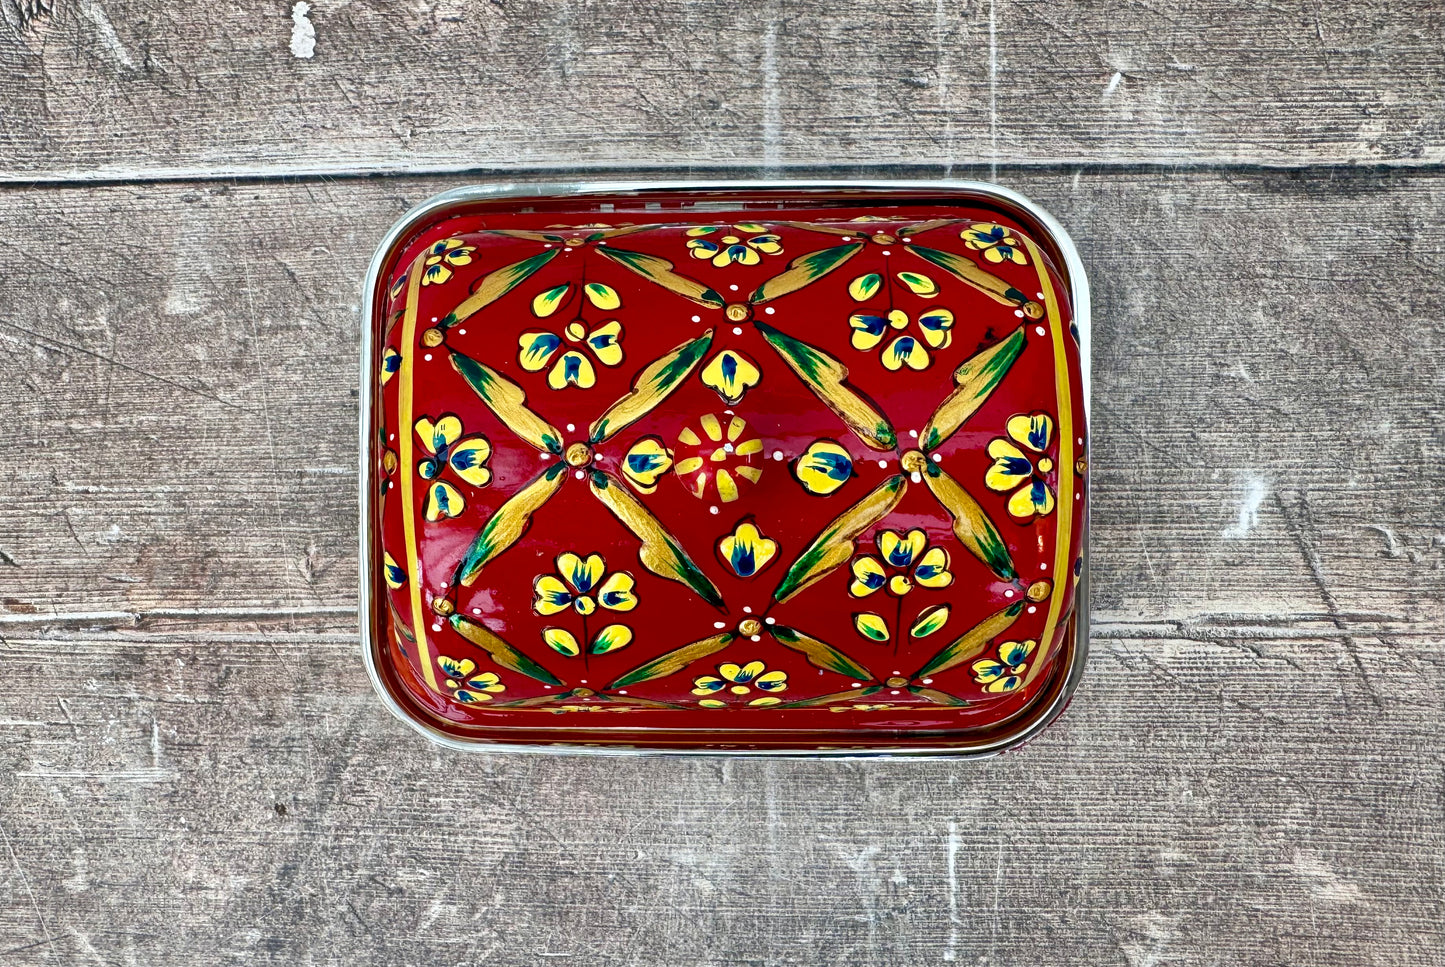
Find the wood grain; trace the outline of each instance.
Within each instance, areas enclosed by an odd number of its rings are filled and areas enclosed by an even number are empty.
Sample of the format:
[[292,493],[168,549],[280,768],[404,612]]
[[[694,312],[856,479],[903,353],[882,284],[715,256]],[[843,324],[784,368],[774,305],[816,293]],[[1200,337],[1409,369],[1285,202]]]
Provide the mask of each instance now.
[[1074,232],[1094,281],[1094,660],[1070,712],[1028,750],[987,764],[617,760],[457,755],[435,751],[387,715],[370,692],[356,652],[354,531],[357,287],[373,242],[409,206],[461,178],[338,179],[0,189],[0,413],[0,673],[0,964],[534,963],[1440,964],[1445,942],[1445,759],[1440,748],[1445,640],[1445,328],[1445,178],[1434,172],[1102,171],[1003,169],[999,179],[1048,205]]
[[[845,4],[790,0],[765,3],[497,0],[493,3],[314,0],[293,53],[294,4],[196,3],[161,0],[4,0],[0,14],[0,178],[16,181],[565,168],[629,165],[694,168],[739,165],[1012,163],[1351,165],[1433,165],[1444,160],[1445,9],[1430,0],[1254,4],[1185,0],[1048,3],[1043,0],[906,0]],[[21,7],[51,10],[30,19],[17,15]]]

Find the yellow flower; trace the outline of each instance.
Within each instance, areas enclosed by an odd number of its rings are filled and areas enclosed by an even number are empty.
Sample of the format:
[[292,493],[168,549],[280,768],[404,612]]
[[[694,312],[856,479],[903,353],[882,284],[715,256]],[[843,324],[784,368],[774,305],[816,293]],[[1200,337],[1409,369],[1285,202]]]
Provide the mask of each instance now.
[[457,517],[465,508],[465,501],[458,489],[439,477],[447,467],[462,481],[476,487],[486,487],[491,479],[491,472],[486,465],[491,453],[489,441],[481,435],[463,437],[464,429],[461,420],[453,414],[444,414],[434,421],[425,416],[415,422],[414,429],[426,455],[417,464],[417,473],[429,482],[424,514],[428,521]]
[[1007,261],[1020,265],[1027,265],[1027,258],[1021,244],[1012,230],[997,224],[979,222],[962,231],[961,236],[968,248],[977,251],[982,251],[987,261],[997,264]]
[[903,536],[894,531],[884,530],[877,535],[876,544],[880,557],[864,555],[854,560],[852,566],[853,578],[849,590],[854,597],[867,597],[887,585],[889,593],[900,597],[909,593],[915,583],[926,588],[943,588],[952,583],[953,577],[949,569],[949,553],[942,547],[929,547],[926,535],[921,529],[913,529]]
[[1032,639],[1021,642],[1007,641],[999,645],[999,660],[987,659],[974,662],[972,666],[976,682],[984,685],[987,692],[994,693],[1006,693],[1017,689],[1022,683],[1024,673],[1028,670],[1027,660],[1038,643]]
[[951,344],[951,330],[955,321],[953,312],[943,307],[933,307],[924,311],[916,321],[923,340],[904,332],[912,321],[907,313],[900,309],[890,309],[885,316],[867,312],[854,313],[849,319],[852,346],[861,351],[871,350],[881,343],[890,328],[900,332],[880,353],[881,362],[889,371],[897,371],[904,366],[916,371],[927,369],[932,359],[929,349],[945,349]]
[[561,336],[547,331],[526,331],[519,338],[519,363],[527,372],[538,372],[557,356],[547,377],[548,386],[557,391],[573,384],[585,390],[596,384],[596,374],[590,358],[577,348],[569,348],[559,354],[565,341],[584,348],[604,366],[615,367],[622,362],[624,354],[620,344],[623,334],[621,322],[609,319],[589,331],[580,319],[571,322],[565,327]]
[[[787,673],[780,671],[767,671],[764,662],[755,660],[742,666],[732,663],[723,663],[717,666],[717,676],[702,676],[695,679],[692,694],[702,696],[709,696],[726,693],[738,696],[750,695],[753,688],[772,693],[783,692],[787,687]],[[745,704],[752,706],[778,705],[782,700],[775,695],[769,694],[752,699]],[[716,708],[726,707],[727,703],[719,698],[703,697],[698,704],[705,707]]]
[[750,517],[740,521],[731,534],[726,535],[719,541],[718,550],[720,558],[729,565],[739,577],[749,578],[763,570],[775,557],[778,549],[777,542],[764,536]]
[[538,575],[534,580],[534,609],[539,615],[547,616],[559,613],[570,607],[583,617],[594,613],[599,605],[608,610],[624,612],[634,609],[639,602],[633,590],[635,582],[630,573],[619,571],[605,577],[605,562],[600,554],[592,554],[584,558],[570,551],[556,557],[557,574]]
[[[739,234],[725,234],[716,241],[702,237],[721,231],[727,232],[728,226],[700,226],[686,230],[690,239],[686,245],[694,259],[710,260],[715,267],[721,268],[733,263],[755,265],[761,262],[763,255],[781,254],[783,250],[779,236],[769,233],[766,226],[754,223],[740,223],[730,227]],[[745,239],[741,235],[753,236]]]
[[475,247],[465,245],[461,238],[449,238],[435,243],[428,251],[421,281],[422,286],[446,283],[454,275],[450,266],[464,266],[470,264]]
[[475,662],[469,659],[456,659],[445,656],[438,656],[438,665],[446,675],[445,684],[457,701],[467,704],[474,704],[493,700],[491,695],[504,692],[505,688],[497,674],[493,672],[474,674],[476,667]]
[[1043,516],[1053,511],[1056,497],[1044,477],[1054,469],[1054,462],[1046,453],[1051,443],[1054,426],[1052,418],[1045,413],[1038,412],[1030,415],[1017,415],[1006,421],[1006,433],[1010,439],[996,438],[989,443],[988,454],[994,461],[985,475],[986,486],[993,491],[1003,493],[1012,491],[1007,504],[1008,513],[1017,520],[1026,521],[1036,515]]

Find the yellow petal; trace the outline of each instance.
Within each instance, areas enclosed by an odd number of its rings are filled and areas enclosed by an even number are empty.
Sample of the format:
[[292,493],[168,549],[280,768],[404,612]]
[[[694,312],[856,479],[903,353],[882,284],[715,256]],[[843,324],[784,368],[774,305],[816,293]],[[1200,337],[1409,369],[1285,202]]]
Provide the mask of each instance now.
[[1052,418],[1046,413],[1039,412],[1028,415],[1017,415],[1009,419],[1006,424],[1006,432],[1014,441],[1036,452],[1041,452],[1047,449],[1051,441],[1054,427]]
[[883,567],[877,559],[867,556],[863,556],[854,560],[852,568],[854,579],[850,586],[850,593],[856,597],[863,597],[873,593],[882,588],[886,582],[886,577]]
[[571,657],[580,654],[580,648],[574,635],[565,629],[557,628],[548,628],[543,631],[544,642],[555,651],[563,655]]
[[635,580],[629,573],[619,571],[609,575],[598,591],[597,599],[601,606],[610,610],[623,612],[631,610],[637,606],[638,600],[634,592]]
[[855,628],[862,636],[876,642],[887,642],[890,636],[886,623],[883,618],[876,614],[870,613],[858,613],[853,616]]
[[948,569],[950,561],[947,551],[941,547],[932,547],[926,551],[914,571],[913,578],[921,586],[931,588],[943,588],[952,583],[953,577]]
[[575,350],[569,350],[560,357],[549,373],[548,378],[548,385],[555,390],[563,389],[570,383],[582,389],[588,389],[595,385],[595,371],[590,360]]
[[539,575],[534,581],[534,595],[533,608],[540,615],[547,616],[559,613],[571,606],[573,595],[560,579],[552,575]]
[[465,502],[461,495],[453,486],[443,481],[438,481],[430,484],[424,513],[427,521],[434,522],[444,518],[453,518],[461,514],[465,507]]

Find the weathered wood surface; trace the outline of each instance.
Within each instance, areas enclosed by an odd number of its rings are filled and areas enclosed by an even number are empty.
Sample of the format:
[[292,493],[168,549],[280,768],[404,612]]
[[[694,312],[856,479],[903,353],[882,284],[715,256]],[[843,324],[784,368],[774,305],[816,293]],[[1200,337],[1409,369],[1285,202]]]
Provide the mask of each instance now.
[[1026,752],[986,764],[608,760],[455,755],[434,751],[386,714],[370,692],[355,650],[354,439],[358,284],[372,243],[410,205],[460,179],[317,180],[298,183],[178,184],[0,190],[0,406],[9,416],[0,444],[0,671],[0,964],[535,963],[1441,964],[1445,944],[1445,759],[1441,753],[1445,507],[1445,179],[1432,172],[1328,174],[1004,170],[999,177],[1060,213],[1083,248],[1095,285],[1094,658],[1072,710]]
[[[491,3],[313,0],[299,16],[291,2],[202,4],[168,0],[3,0],[0,4],[0,178],[13,180],[443,170],[614,165],[702,166],[818,163],[1091,162],[1097,163],[1434,164],[1445,160],[1445,8],[1433,0],[1369,0],[1357,3],[1234,3],[1223,0],[1162,0],[1152,3],[1027,0],[894,0],[837,4],[798,0],[765,3],[497,0]],[[51,9],[31,19],[19,9]]]

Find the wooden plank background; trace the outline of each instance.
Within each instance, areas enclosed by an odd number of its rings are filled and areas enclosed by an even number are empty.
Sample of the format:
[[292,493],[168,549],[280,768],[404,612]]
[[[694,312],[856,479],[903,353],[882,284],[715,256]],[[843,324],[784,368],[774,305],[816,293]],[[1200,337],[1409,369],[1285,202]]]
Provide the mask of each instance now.
[[[186,4],[168,0],[0,0],[0,722],[0,964],[871,964],[1445,964],[1445,144],[1445,11],[1435,2],[1225,4],[1219,0],[679,3],[393,0]],[[354,466],[359,283],[372,247],[395,217],[431,193],[468,182],[601,168],[683,175],[991,176],[1040,200],[1073,231],[1094,282],[1094,658],[1071,710],[1028,750],[986,764],[465,757],[434,750],[390,717],[371,693],[357,656]]]

